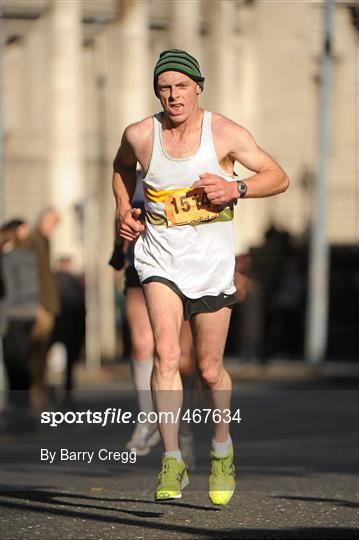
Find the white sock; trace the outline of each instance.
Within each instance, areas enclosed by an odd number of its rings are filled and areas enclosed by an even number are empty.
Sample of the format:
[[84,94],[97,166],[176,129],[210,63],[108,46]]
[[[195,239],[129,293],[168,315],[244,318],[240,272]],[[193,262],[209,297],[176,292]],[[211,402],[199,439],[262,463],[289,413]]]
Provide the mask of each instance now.
[[151,391],[151,385],[150,385],[153,366],[153,358],[152,357],[142,360],[136,360],[132,359],[132,363],[134,384],[137,392],[139,406],[139,410],[144,412],[147,414],[154,410]]
[[181,461],[182,459],[182,455],[180,450],[178,450],[180,449],[171,451],[167,452],[164,452],[164,457],[172,457],[176,459],[177,461]]
[[226,442],[221,443],[216,441],[212,438],[212,448],[214,452],[217,457],[223,457],[227,455],[229,450],[230,446],[232,443],[231,437],[229,436]]

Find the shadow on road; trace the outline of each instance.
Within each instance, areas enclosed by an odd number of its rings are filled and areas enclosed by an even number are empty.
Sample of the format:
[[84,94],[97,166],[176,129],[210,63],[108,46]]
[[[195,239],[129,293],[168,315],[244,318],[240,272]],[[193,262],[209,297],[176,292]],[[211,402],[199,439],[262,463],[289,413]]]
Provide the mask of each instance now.
[[[0,500],[0,506],[9,509],[22,510],[28,513],[32,512],[92,521],[99,523],[110,523],[120,525],[138,527],[147,530],[181,533],[200,539],[209,538],[234,539],[241,538],[281,538],[324,538],[328,539],[341,538],[353,538],[357,532],[356,528],[322,527],[267,529],[230,528],[215,530],[206,528],[160,522],[156,521],[162,517],[166,517],[165,512],[151,512],[139,510],[128,510],[114,506],[83,504],[78,501],[74,502],[68,502],[60,499],[71,498],[91,501],[114,502],[126,502],[156,504],[152,501],[137,499],[106,498],[80,494],[71,494],[48,490],[34,490],[32,485],[16,489],[1,485],[0,496],[18,501]],[[221,511],[214,508],[172,502],[168,504],[161,503],[161,510],[166,506],[179,506],[197,510],[208,510]],[[125,518],[114,515],[104,515],[102,511],[110,511],[128,514],[140,519]],[[90,510],[100,510],[102,514],[91,512]],[[286,498],[301,499],[300,497],[282,497]],[[76,511],[80,508],[90,511]],[[41,504],[31,504],[33,502]],[[58,504],[62,508],[57,508]]]
[[[85,504],[78,502],[79,499],[107,502],[107,501],[111,502],[118,501],[118,499],[108,499],[101,497],[97,497],[79,494],[75,494],[63,493],[55,491],[48,491],[36,489],[29,490],[13,489],[2,489],[0,492],[0,496],[21,500],[32,501],[47,504],[58,505],[77,508],[86,508],[103,511],[112,510],[123,513],[133,515],[137,517],[142,517],[157,518],[162,516],[163,514],[159,512],[151,512],[139,510],[129,510],[116,507],[97,506],[93,504]],[[69,498],[77,499],[76,502],[69,502],[62,499]],[[42,510],[46,511],[50,510],[43,505]],[[126,501],[134,502],[136,501],[127,499]],[[4,502],[0,501],[0,506],[2,506]]]
[[[91,501],[136,503],[156,505],[173,506],[177,506],[184,508],[214,512],[218,512],[221,510],[212,506],[201,505],[172,501],[156,501],[147,499],[108,497],[89,495],[77,493],[73,493],[54,491],[49,491],[41,489],[37,486],[19,486],[14,489],[14,486],[0,485],[0,497],[4,497],[34,501],[50,504],[59,504],[63,505],[98,509],[95,505],[75,504],[62,501],[58,501],[59,498],[82,499]],[[139,514],[144,517],[158,517],[163,514],[147,512],[136,512],[136,515]],[[106,508],[101,506],[101,510],[119,510],[112,507]],[[130,513],[126,509],[125,513]]]
[[287,500],[297,500],[301,501],[320,502],[325,502],[332,503],[338,506],[350,508],[359,508],[359,503],[355,502],[338,499],[329,498],[311,497],[289,496],[276,496],[272,498]]
[[316,539],[320,538],[333,539],[353,539],[359,530],[352,528],[330,528],[320,527],[298,528],[270,529],[247,529],[249,528],[237,529],[213,530],[206,528],[200,528],[164,523],[144,522],[143,520],[137,521],[133,519],[119,518],[115,516],[105,515],[98,515],[87,512],[75,512],[53,508],[38,507],[30,504],[14,503],[5,501],[0,503],[3,508],[22,510],[28,512],[46,513],[51,515],[96,521],[99,523],[110,523],[129,526],[140,527],[145,530],[148,529],[186,534],[198,539],[207,538],[227,539],[250,538],[274,539],[278,538],[282,539],[293,538],[299,539],[308,538]]

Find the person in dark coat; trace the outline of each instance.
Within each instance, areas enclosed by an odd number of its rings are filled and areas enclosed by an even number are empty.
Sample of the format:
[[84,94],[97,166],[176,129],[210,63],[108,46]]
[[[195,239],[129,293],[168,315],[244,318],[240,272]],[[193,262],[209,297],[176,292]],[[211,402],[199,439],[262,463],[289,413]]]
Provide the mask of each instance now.
[[18,414],[26,414],[30,407],[29,392],[31,381],[31,376],[29,359],[30,345],[30,336],[37,317],[38,301],[38,276],[37,259],[35,251],[29,247],[27,240],[30,232],[28,224],[23,219],[13,219],[2,226],[0,231],[1,239],[1,273],[3,281],[3,294],[1,300],[1,331],[3,338],[3,356],[8,385],[7,406],[11,413]]
[[56,283],[59,292],[60,304],[60,312],[56,317],[51,340],[52,343],[61,342],[65,347],[67,357],[64,386],[66,399],[70,398],[73,387],[73,369],[80,356],[84,342],[85,334],[85,295],[83,285],[79,277],[74,274],[72,266],[72,261],[71,257],[60,257],[58,264],[58,270],[55,274]]
[[46,389],[46,372],[47,358],[55,317],[59,312],[59,300],[58,291],[55,278],[51,268],[50,258],[50,239],[58,223],[60,218],[59,214],[55,208],[49,207],[44,210],[40,215],[35,228],[29,238],[30,245],[35,251],[37,256],[39,299],[37,318],[31,334],[31,359],[30,359],[32,382],[31,395],[32,406],[36,409],[42,410],[47,402]]

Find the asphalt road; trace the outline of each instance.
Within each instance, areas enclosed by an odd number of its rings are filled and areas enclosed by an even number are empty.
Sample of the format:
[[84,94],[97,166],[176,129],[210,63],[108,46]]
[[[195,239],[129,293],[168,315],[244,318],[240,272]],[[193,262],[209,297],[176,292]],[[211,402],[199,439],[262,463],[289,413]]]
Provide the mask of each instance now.
[[[356,380],[320,381],[288,383],[245,383],[236,388],[231,410],[240,409],[242,422],[232,424],[238,478],[237,489],[229,505],[223,508],[212,507],[207,495],[208,455],[210,439],[209,426],[201,424],[194,427],[199,461],[198,470],[190,475],[190,485],[184,490],[182,500],[156,504],[153,499],[161,453],[158,446],[149,457],[137,458],[136,463],[101,462],[97,459],[89,463],[81,461],[61,462],[57,457],[52,464],[41,462],[40,455],[41,448],[59,452],[62,447],[73,451],[94,451],[96,457],[98,449],[124,451],[132,425],[111,425],[103,428],[90,424],[61,426],[54,428],[42,425],[26,434],[6,435],[2,438],[0,502],[2,539],[137,539],[290,538],[351,538],[359,533],[358,393]],[[76,409],[81,410],[102,410],[109,406],[129,410],[134,407],[133,395],[124,389],[84,390],[76,396]]]

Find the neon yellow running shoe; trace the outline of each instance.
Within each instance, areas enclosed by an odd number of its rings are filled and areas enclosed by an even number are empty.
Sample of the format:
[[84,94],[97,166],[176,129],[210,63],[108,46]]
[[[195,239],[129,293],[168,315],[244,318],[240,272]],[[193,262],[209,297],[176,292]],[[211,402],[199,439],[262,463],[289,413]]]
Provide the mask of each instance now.
[[236,481],[235,478],[235,468],[233,462],[233,445],[231,445],[227,455],[223,457],[219,457],[212,451],[210,452],[211,460],[211,472],[209,478],[209,497],[212,503],[218,505],[226,505],[230,500],[235,490]]
[[155,493],[155,500],[165,500],[181,498],[182,496],[181,490],[185,488],[189,483],[188,477],[185,464],[183,460],[179,461],[172,457],[164,457],[162,460],[162,466],[161,471],[158,476],[159,480],[159,483]]

